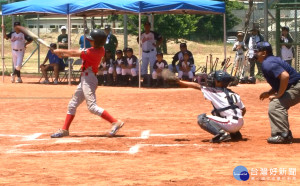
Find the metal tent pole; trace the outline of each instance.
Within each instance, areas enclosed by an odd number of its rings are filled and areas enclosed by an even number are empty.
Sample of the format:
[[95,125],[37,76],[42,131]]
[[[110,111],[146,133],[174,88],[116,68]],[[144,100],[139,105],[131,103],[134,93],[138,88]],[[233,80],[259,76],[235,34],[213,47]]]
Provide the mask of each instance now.
[[128,46],[128,35],[127,28],[128,16],[126,14],[123,16],[124,20],[124,24],[123,22],[124,26],[124,48],[127,48]]
[[141,13],[139,13],[139,88],[141,88],[141,65],[140,63],[142,58],[141,51]]
[[84,24],[83,22],[84,28],[83,32],[84,38],[84,51],[86,48],[86,40],[85,29],[87,28],[87,24],[86,17],[85,15],[83,18]]
[[[68,49],[71,49],[71,16],[69,13],[67,16],[68,33]],[[71,85],[71,66],[70,59],[68,59],[68,69],[69,67],[68,72],[69,70],[68,75],[68,85]]]
[[[38,41],[38,73],[40,73],[40,44]],[[38,13],[37,16],[37,27],[38,27],[37,31],[38,33],[37,32],[39,38],[40,36],[40,17]]]
[[268,41],[268,0],[264,0],[264,37],[265,41],[269,42]]
[[224,44],[224,58],[225,60],[227,56],[225,55],[227,55],[226,50],[226,15],[224,12],[223,17],[223,22],[224,36],[224,42],[223,40]]
[[[4,58],[5,60],[4,53],[4,35],[6,33],[4,33],[2,28],[2,39],[1,37],[2,41],[2,47],[1,51],[2,61],[2,83],[4,83]],[[2,14],[1,18],[2,16],[2,24],[4,24],[4,17]]]

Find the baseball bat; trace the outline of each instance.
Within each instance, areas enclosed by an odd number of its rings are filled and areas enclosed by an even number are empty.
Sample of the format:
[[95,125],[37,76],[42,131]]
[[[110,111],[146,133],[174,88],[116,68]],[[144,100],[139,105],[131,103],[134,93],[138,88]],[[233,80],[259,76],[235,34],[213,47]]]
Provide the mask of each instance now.
[[215,62],[214,63],[213,70],[216,71],[217,66],[219,58],[216,58]]
[[26,35],[30,36],[31,37],[35,40],[47,47],[50,48],[50,45],[45,41],[40,38],[35,34],[29,30],[22,26],[17,26],[20,30],[20,31]]
[[212,54],[210,54],[210,74],[212,71],[213,67]]
[[207,57],[205,70],[206,75],[207,74],[208,62],[208,55]]

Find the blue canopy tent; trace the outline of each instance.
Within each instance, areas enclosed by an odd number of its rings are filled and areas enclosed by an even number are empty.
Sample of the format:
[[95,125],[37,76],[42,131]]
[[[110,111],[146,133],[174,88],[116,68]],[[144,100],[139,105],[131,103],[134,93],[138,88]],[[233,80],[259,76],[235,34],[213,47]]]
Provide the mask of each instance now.
[[[117,14],[139,14],[139,36],[141,36],[141,15],[144,14],[215,14],[223,14],[224,18],[224,54],[226,59],[226,33],[225,10],[225,4],[224,2],[209,0],[170,0],[166,1],[156,0],[151,0],[151,2],[138,0],[115,0],[110,2],[106,0],[63,0],[47,2],[48,3],[38,0],[30,0],[4,5],[2,9],[4,15],[27,14],[37,13],[38,14],[55,14],[66,15],[68,16],[69,36],[70,38],[70,15],[81,16],[85,17],[88,16],[100,15]],[[139,50],[139,58],[141,58],[141,50]],[[4,59],[2,56],[3,64],[4,67]]]
[[[156,0],[147,1],[143,0],[134,0],[122,1],[122,0],[104,3],[98,0],[90,0],[92,1],[87,1],[82,4],[76,3],[70,5],[70,14],[85,16],[97,15],[103,11],[102,8],[105,7],[110,7],[118,9],[126,8],[125,9],[129,8],[134,11],[130,13],[136,13],[136,9],[138,9],[137,13],[139,14],[139,38],[141,38],[141,15],[144,14],[223,14],[224,20],[224,25],[223,23],[224,31],[224,55],[226,59],[226,30],[225,3],[220,1],[206,0],[170,0],[166,1]],[[139,46],[139,57],[141,60],[141,50]],[[141,78],[139,72],[139,80]],[[116,10],[115,14],[119,13]],[[79,5],[79,7],[76,6]]]
[[[85,5],[93,3],[102,9],[95,15],[100,15],[119,14],[124,13],[122,14],[138,13],[138,7],[129,5],[128,6],[120,0],[116,2],[108,3],[107,0],[93,0],[89,1],[83,0],[69,0],[49,1],[45,2],[40,0],[28,0],[4,5],[2,7],[3,12],[2,13],[2,22],[3,20],[3,16],[8,15],[32,14],[45,15],[67,15],[68,19],[68,32],[69,40],[71,41],[70,37],[71,35],[70,30],[71,32],[71,14],[69,10],[71,7],[79,11],[83,11],[82,7],[85,6],[85,10],[89,8]],[[2,80],[4,83],[4,47],[2,46],[2,57],[3,69]],[[82,16],[85,18],[86,16],[78,14],[78,15],[74,14],[72,15],[78,16]],[[70,83],[70,71],[69,73],[69,85]],[[3,46],[4,42],[2,37],[2,44]],[[70,49],[70,41],[69,43],[69,47]],[[130,2],[131,0],[125,1]],[[70,68],[70,63],[69,66]]]

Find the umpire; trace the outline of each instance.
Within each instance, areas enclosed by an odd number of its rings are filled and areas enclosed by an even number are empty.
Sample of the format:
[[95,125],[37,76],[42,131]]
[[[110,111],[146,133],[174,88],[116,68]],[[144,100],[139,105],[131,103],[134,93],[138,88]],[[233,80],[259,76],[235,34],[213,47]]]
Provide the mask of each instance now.
[[300,74],[293,68],[287,63],[280,58],[273,56],[272,48],[269,42],[261,42],[257,44],[257,50],[255,55],[260,63],[262,63],[262,71],[264,76],[271,87],[270,91],[264,92],[260,95],[260,99],[263,100],[267,98],[270,100],[268,113],[271,126],[271,137],[266,141],[273,144],[283,144],[292,143],[293,136],[289,129],[288,114],[288,109],[293,106],[300,102]]

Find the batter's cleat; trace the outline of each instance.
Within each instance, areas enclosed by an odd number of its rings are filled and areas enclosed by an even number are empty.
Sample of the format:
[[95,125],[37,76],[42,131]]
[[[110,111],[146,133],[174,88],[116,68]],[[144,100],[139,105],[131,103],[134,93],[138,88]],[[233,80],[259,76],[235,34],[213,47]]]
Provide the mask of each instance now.
[[277,133],[276,135],[272,136],[269,138],[268,138],[267,142],[271,144],[290,144],[292,143],[293,137],[291,131],[287,131],[289,132]]
[[241,135],[240,131],[239,131],[235,133],[230,133],[231,139],[233,141],[239,141],[243,139],[242,137],[242,133]]
[[16,82],[17,83],[23,83],[22,79],[19,77]]
[[51,135],[51,138],[60,138],[65,136],[69,136],[69,131],[67,130],[59,129],[57,132]]
[[53,84],[56,84],[54,85],[58,84],[58,80],[54,80]]
[[42,84],[49,84],[50,83],[49,80],[45,80],[40,83]]
[[12,72],[11,77],[11,82],[14,83],[15,83],[15,76]]
[[113,136],[116,135],[116,134],[120,128],[122,128],[124,124],[124,122],[120,120],[119,120],[116,122],[112,123],[112,127],[110,133],[109,131],[109,136]]
[[220,132],[220,133],[214,136],[210,141],[212,143],[217,143],[226,142],[231,140],[230,134],[226,132]]

